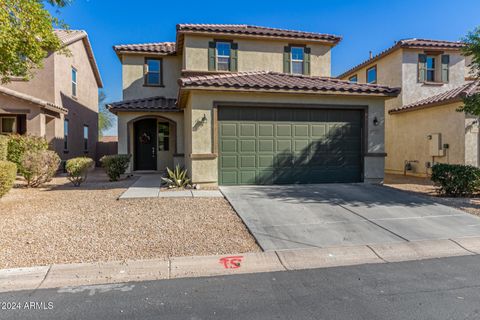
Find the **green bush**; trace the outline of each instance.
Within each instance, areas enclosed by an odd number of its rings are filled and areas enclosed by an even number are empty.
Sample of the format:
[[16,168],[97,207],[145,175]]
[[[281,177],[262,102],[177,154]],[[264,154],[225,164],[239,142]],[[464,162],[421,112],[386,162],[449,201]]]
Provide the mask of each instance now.
[[6,135],[0,135],[0,161],[5,161],[7,160],[8,150],[8,145],[9,137]]
[[130,161],[131,155],[111,155],[103,156],[100,160],[102,165],[105,169],[110,181],[117,181],[121,175],[125,173],[129,165]]
[[1,197],[7,193],[12,187],[14,183],[16,176],[17,171],[17,167],[14,163],[7,161],[0,160],[0,197]]
[[78,186],[85,181],[87,177],[88,171],[92,166],[93,168],[94,163],[93,159],[86,157],[76,157],[78,158],[73,158],[66,161],[65,168],[68,174],[68,179],[72,182],[74,186]]
[[22,175],[25,179],[28,187],[38,187],[47,182],[51,181],[55,174],[58,169],[60,163],[60,159],[58,155],[53,151],[47,150],[27,150],[23,155],[21,163],[23,171]]
[[441,194],[457,197],[458,196],[470,196],[480,189],[480,169],[473,166],[465,165],[443,164],[436,163],[432,168],[432,174],[431,179],[438,188],[437,191]]
[[9,136],[8,145],[8,151],[7,160],[15,163],[17,166],[19,174],[23,175],[24,169],[21,164],[24,153],[28,150],[31,151],[39,151],[48,149],[48,142],[44,138],[33,136],[28,136],[15,134]]

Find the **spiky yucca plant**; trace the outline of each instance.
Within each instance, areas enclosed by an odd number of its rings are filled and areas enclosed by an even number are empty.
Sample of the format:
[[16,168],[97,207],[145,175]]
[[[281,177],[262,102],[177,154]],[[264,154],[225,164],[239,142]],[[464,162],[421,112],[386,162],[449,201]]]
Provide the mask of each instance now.
[[167,184],[169,188],[183,188],[187,186],[190,182],[190,180],[187,175],[187,170],[182,168],[177,164],[176,169],[172,170],[167,167],[167,169],[168,177],[162,177],[162,180]]

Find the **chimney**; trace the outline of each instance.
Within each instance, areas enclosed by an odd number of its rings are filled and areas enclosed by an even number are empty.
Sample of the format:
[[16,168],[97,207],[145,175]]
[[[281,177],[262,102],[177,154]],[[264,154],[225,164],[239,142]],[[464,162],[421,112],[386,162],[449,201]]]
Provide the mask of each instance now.
[[372,51],[369,51],[369,59],[372,59],[373,57]]

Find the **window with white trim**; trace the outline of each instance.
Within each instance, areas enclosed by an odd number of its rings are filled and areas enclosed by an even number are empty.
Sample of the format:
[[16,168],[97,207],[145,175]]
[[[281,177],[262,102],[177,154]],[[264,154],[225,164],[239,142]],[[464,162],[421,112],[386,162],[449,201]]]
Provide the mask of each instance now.
[[216,60],[217,71],[229,71],[230,69],[231,46],[231,42],[216,42],[216,56],[217,62]]
[[77,96],[77,70],[73,67],[72,66],[71,75],[71,82],[72,96],[75,97]]
[[294,74],[304,74],[304,48],[302,47],[291,47],[291,53],[290,51],[291,57],[291,73]]

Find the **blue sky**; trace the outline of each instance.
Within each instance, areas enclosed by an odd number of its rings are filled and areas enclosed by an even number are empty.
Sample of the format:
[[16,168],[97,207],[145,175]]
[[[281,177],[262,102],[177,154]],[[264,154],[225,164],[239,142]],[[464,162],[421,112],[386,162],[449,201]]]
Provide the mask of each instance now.
[[[104,83],[104,89],[108,101],[121,100],[121,64],[111,48],[116,44],[175,41],[175,24],[180,23],[214,23],[247,24],[341,35],[344,39],[332,50],[332,75],[336,75],[367,58],[370,50],[375,54],[390,46],[397,40],[411,37],[450,40],[458,40],[470,30],[480,25],[480,0],[459,0],[455,1],[437,0],[416,1],[412,0],[394,1],[377,0],[285,1],[256,0],[232,1],[151,0],[147,1],[73,0],[72,4],[58,12],[52,10],[53,14],[62,19],[73,29],[83,29],[88,32]],[[107,134],[115,134],[117,129],[111,129]]]

